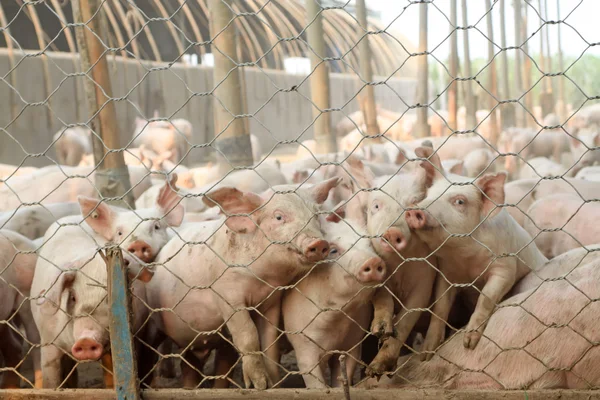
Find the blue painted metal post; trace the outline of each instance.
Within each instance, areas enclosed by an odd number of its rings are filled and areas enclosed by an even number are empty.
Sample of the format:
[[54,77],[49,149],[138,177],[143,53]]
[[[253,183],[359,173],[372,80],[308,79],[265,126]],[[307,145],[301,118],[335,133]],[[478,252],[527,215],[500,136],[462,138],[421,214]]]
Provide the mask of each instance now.
[[133,340],[131,330],[131,299],[127,271],[120,248],[115,247],[107,250],[108,285],[108,298],[111,316],[110,321],[110,336],[113,366],[114,382],[118,400],[140,400],[138,375]]

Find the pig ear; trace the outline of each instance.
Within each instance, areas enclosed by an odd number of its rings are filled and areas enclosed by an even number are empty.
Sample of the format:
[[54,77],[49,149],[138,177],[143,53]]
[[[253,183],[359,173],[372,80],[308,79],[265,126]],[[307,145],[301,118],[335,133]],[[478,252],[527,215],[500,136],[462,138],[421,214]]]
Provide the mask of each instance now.
[[373,173],[369,167],[365,166],[363,162],[358,158],[353,156],[349,156],[346,162],[349,166],[349,173],[360,186],[360,187],[364,189],[373,187],[373,183],[375,179],[375,177]]
[[294,172],[294,173],[292,181],[293,183],[298,184],[303,182],[308,178],[308,174],[309,175],[307,170],[298,170]]
[[462,175],[463,175],[464,171],[464,161],[460,161],[462,162],[457,163],[450,168],[449,172],[453,174]]
[[339,222],[346,217],[346,202],[342,202],[342,204],[338,205],[332,212],[332,213],[327,216],[326,219],[327,221],[337,223]]
[[111,209],[107,204],[85,196],[78,196],[78,201],[80,205],[81,214],[85,217],[85,221],[92,229],[92,230],[106,239],[111,241],[113,234],[113,224],[117,213]]
[[43,290],[36,302],[41,308],[42,313],[48,315],[54,315],[60,307],[60,301],[63,291],[73,286],[76,276],[76,271],[64,271],[66,272],[61,272],[57,279],[47,291]]
[[304,191],[318,204],[323,204],[327,199],[329,195],[330,190],[338,186],[341,181],[341,177],[333,177],[321,183],[315,185]]
[[[210,207],[218,206],[221,208],[221,212],[227,215],[236,214],[250,214],[260,207],[264,201],[259,195],[251,192],[243,192],[237,189],[230,187],[223,187],[207,193],[202,199],[205,204]],[[254,231],[257,226],[249,216],[227,216],[226,225],[232,230],[239,233],[250,233]]]
[[487,174],[479,178],[475,181],[475,185],[482,191],[482,199],[481,212],[482,216],[486,216],[493,211],[492,216],[501,210],[495,206],[505,203],[504,202],[505,198],[504,185],[507,176],[506,172],[502,172],[495,174]]
[[169,226],[180,226],[183,220],[185,211],[183,206],[180,201],[180,197],[177,193],[177,188],[176,184],[178,177],[174,172],[171,176],[170,181],[165,183],[165,184],[160,191],[157,198],[157,206],[164,214],[165,220]]
[[434,181],[443,177],[443,168],[438,154],[434,152],[432,148],[428,147],[419,147],[415,149],[415,154],[420,158],[426,158],[427,160],[421,162],[420,165],[426,172],[425,177],[426,187],[431,187]]
[[403,151],[401,150],[399,150],[395,160],[395,164],[397,165],[401,165],[407,162],[407,158]]

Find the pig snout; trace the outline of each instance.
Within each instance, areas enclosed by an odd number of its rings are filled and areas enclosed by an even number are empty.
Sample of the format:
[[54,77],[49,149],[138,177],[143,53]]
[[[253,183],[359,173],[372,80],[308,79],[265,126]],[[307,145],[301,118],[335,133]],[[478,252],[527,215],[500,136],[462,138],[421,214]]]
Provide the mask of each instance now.
[[[384,243],[389,246],[383,246],[385,247],[392,246],[396,251],[400,252],[406,247],[407,243],[406,239],[400,230],[400,229],[391,227],[383,234]],[[391,248],[388,249],[391,250]]]
[[79,360],[98,360],[103,354],[103,346],[98,342],[96,340],[89,337],[85,337],[78,340],[72,347],[71,351],[74,357]]
[[360,268],[357,276],[358,280],[363,283],[378,283],[382,282],[385,278],[386,272],[386,267],[384,262],[381,258],[377,257],[372,257],[365,262]]
[[411,229],[421,229],[425,227],[426,223],[426,216],[424,212],[420,210],[410,210],[405,213],[405,218],[408,224]]
[[141,240],[137,240],[132,243],[128,247],[127,251],[131,253],[141,260],[145,262],[153,262],[154,256],[151,246],[147,243]]
[[312,239],[307,241],[308,243],[304,248],[303,254],[307,258],[309,262],[315,262],[323,260],[328,256],[330,248],[329,247],[329,243],[325,240],[320,239],[316,240]]

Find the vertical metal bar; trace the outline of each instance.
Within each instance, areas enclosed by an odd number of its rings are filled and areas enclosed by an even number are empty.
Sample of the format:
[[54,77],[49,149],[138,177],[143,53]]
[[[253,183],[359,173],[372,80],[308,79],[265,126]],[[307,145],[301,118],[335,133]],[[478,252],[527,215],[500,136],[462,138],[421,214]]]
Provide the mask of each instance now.
[[[500,0],[500,21],[501,43],[502,51],[501,55],[502,65],[501,71],[502,77],[502,96],[503,100],[509,100],[511,96],[510,88],[508,55],[506,50],[507,46],[506,41],[506,21],[505,14],[506,2],[509,0]],[[502,129],[514,126],[515,122],[514,110],[515,108],[513,104],[508,103],[503,105],[501,111]]]
[[253,161],[251,144],[249,132],[245,128],[244,120],[238,116],[243,115],[243,106],[240,69],[237,65],[239,61],[236,45],[234,17],[231,7],[231,0],[210,0],[212,51],[214,58],[213,76],[215,89],[213,94],[216,98],[214,102],[214,112],[216,141],[215,146],[223,157],[219,157],[219,163],[224,170],[234,166],[253,166]]
[[427,52],[428,43],[428,14],[427,3],[421,3],[419,17],[419,54],[418,62],[417,93],[417,103],[421,106],[417,110],[416,136],[421,138],[429,136],[428,113],[428,107],[424,106],[428,103],[428,93],[429,89],[428,84],[428,55],[424,54]]
[[331,114],[323,111],[330,108],[330,85],[328,64],[322,60],[326,57],[326,51],[322,18],[322,9],[317,0],[306,0],[307,18],[307,25],[306,29],[309,47],[309,55],[312,71],[310,78],[311,96],[313,104],[314,136],[316,144],[316,152],[322,154],[333,152],[336,148],[335,138],[332,133],[331,124]]
[[491,0],[486,0],[486,10],[488,10],[486,17],[487,23],[488,49],[488,62],[490,62],[490,66],[488,88],[494,97],[489,96],[489,105],[488,107],[491,112],[490,119],[490,142],[495,148],[498,140],[498,126],[496,110],[494,110],[496,103],[495,96],[497,99],[498,95],[497,74],[496,63],[494,60],[494,43],[493,24]]
[[[558,111],[561,122],[566,119],[565,94],[565,76],[559,76],[559,85],[558,90],[559,94]],[[557,48],[558,56],[558,65],[560,73],[564,73],[564,62],[561,37],[562,33],[562,22],[559,22],[558,25],[558,39],[557,43],[558,49]],[[560,12],[560,0],[557,0],[557,20],[561,21]]]
[[[465,77],[470,78],[472,77],[471,61],[470,57],[469,38],[469,30],[467,29],[468,23],[467,2],[466,0],[462,0],[462,19],[464,31],[463,30],[464,60],[464,65]],[[476,108],[473,90],[473,81],[466,81],[465,90],[466,123],[466,129],[471,130],[477,125],[476,116]]]
[[131,332],[131,297],[126,266],[123,261],[121,250],[116,246],[107,251],[108,282],[107,286],[110,311],[110,335],[115,387],[118,400],[140,400],[137,366],[135,360],[134,344]]
[[450,13],[451,23],[451,28],[449,64],[449,71],[452,81],[448,89],[448,110],[449,118],[448,122],[449,126],[453,131],[457,129],[457,96],[458,92],[456,79],[458,74],[458,42],[457,19],[457,0],[451,0],[451,9]]
[[364,30],[365,34],[359,44],[360,64],[361,77],[367,84],[364,95],[365,101],[363,112],[365,120],[367,135],[376,135],[381,133],[378,123],[376,105],[373,82],[373,74],[371,66],[372,56],[369,41],[367,12],[365,0],[356,0],[356,10],[358,22]]
[[[522,45],[522,38],[521,29],[522,25],[521,10],[521,0],[514,0],[513,3],[514,10],[515,40],[515,47],[518,47],[515,53],[515,64],[514,68],[515,77],[515,81],[514,85],[517,89],[517,94],[516,98],[518,98],[523,92],[522,66],[521,64],[522,52],[520,48]],[[515,124],[520,127],[525,126],[524,111],[521,106],[517,104],[515,107]]]

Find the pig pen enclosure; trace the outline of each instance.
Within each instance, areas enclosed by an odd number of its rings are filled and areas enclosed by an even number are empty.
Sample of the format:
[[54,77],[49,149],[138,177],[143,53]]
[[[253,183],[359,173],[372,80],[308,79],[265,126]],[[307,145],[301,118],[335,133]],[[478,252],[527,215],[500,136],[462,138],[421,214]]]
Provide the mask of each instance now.
[[595,0],[431,0],[427,1],[327,0],[1,0],[0,15],[0,397],[10,399],[223,399],[322,399],[447,398],[458,399],[585,399],[597,397],[600,384],[600,259],[597,251],[600,240],[600,93],[598,37],[594,19],[600,8]]

